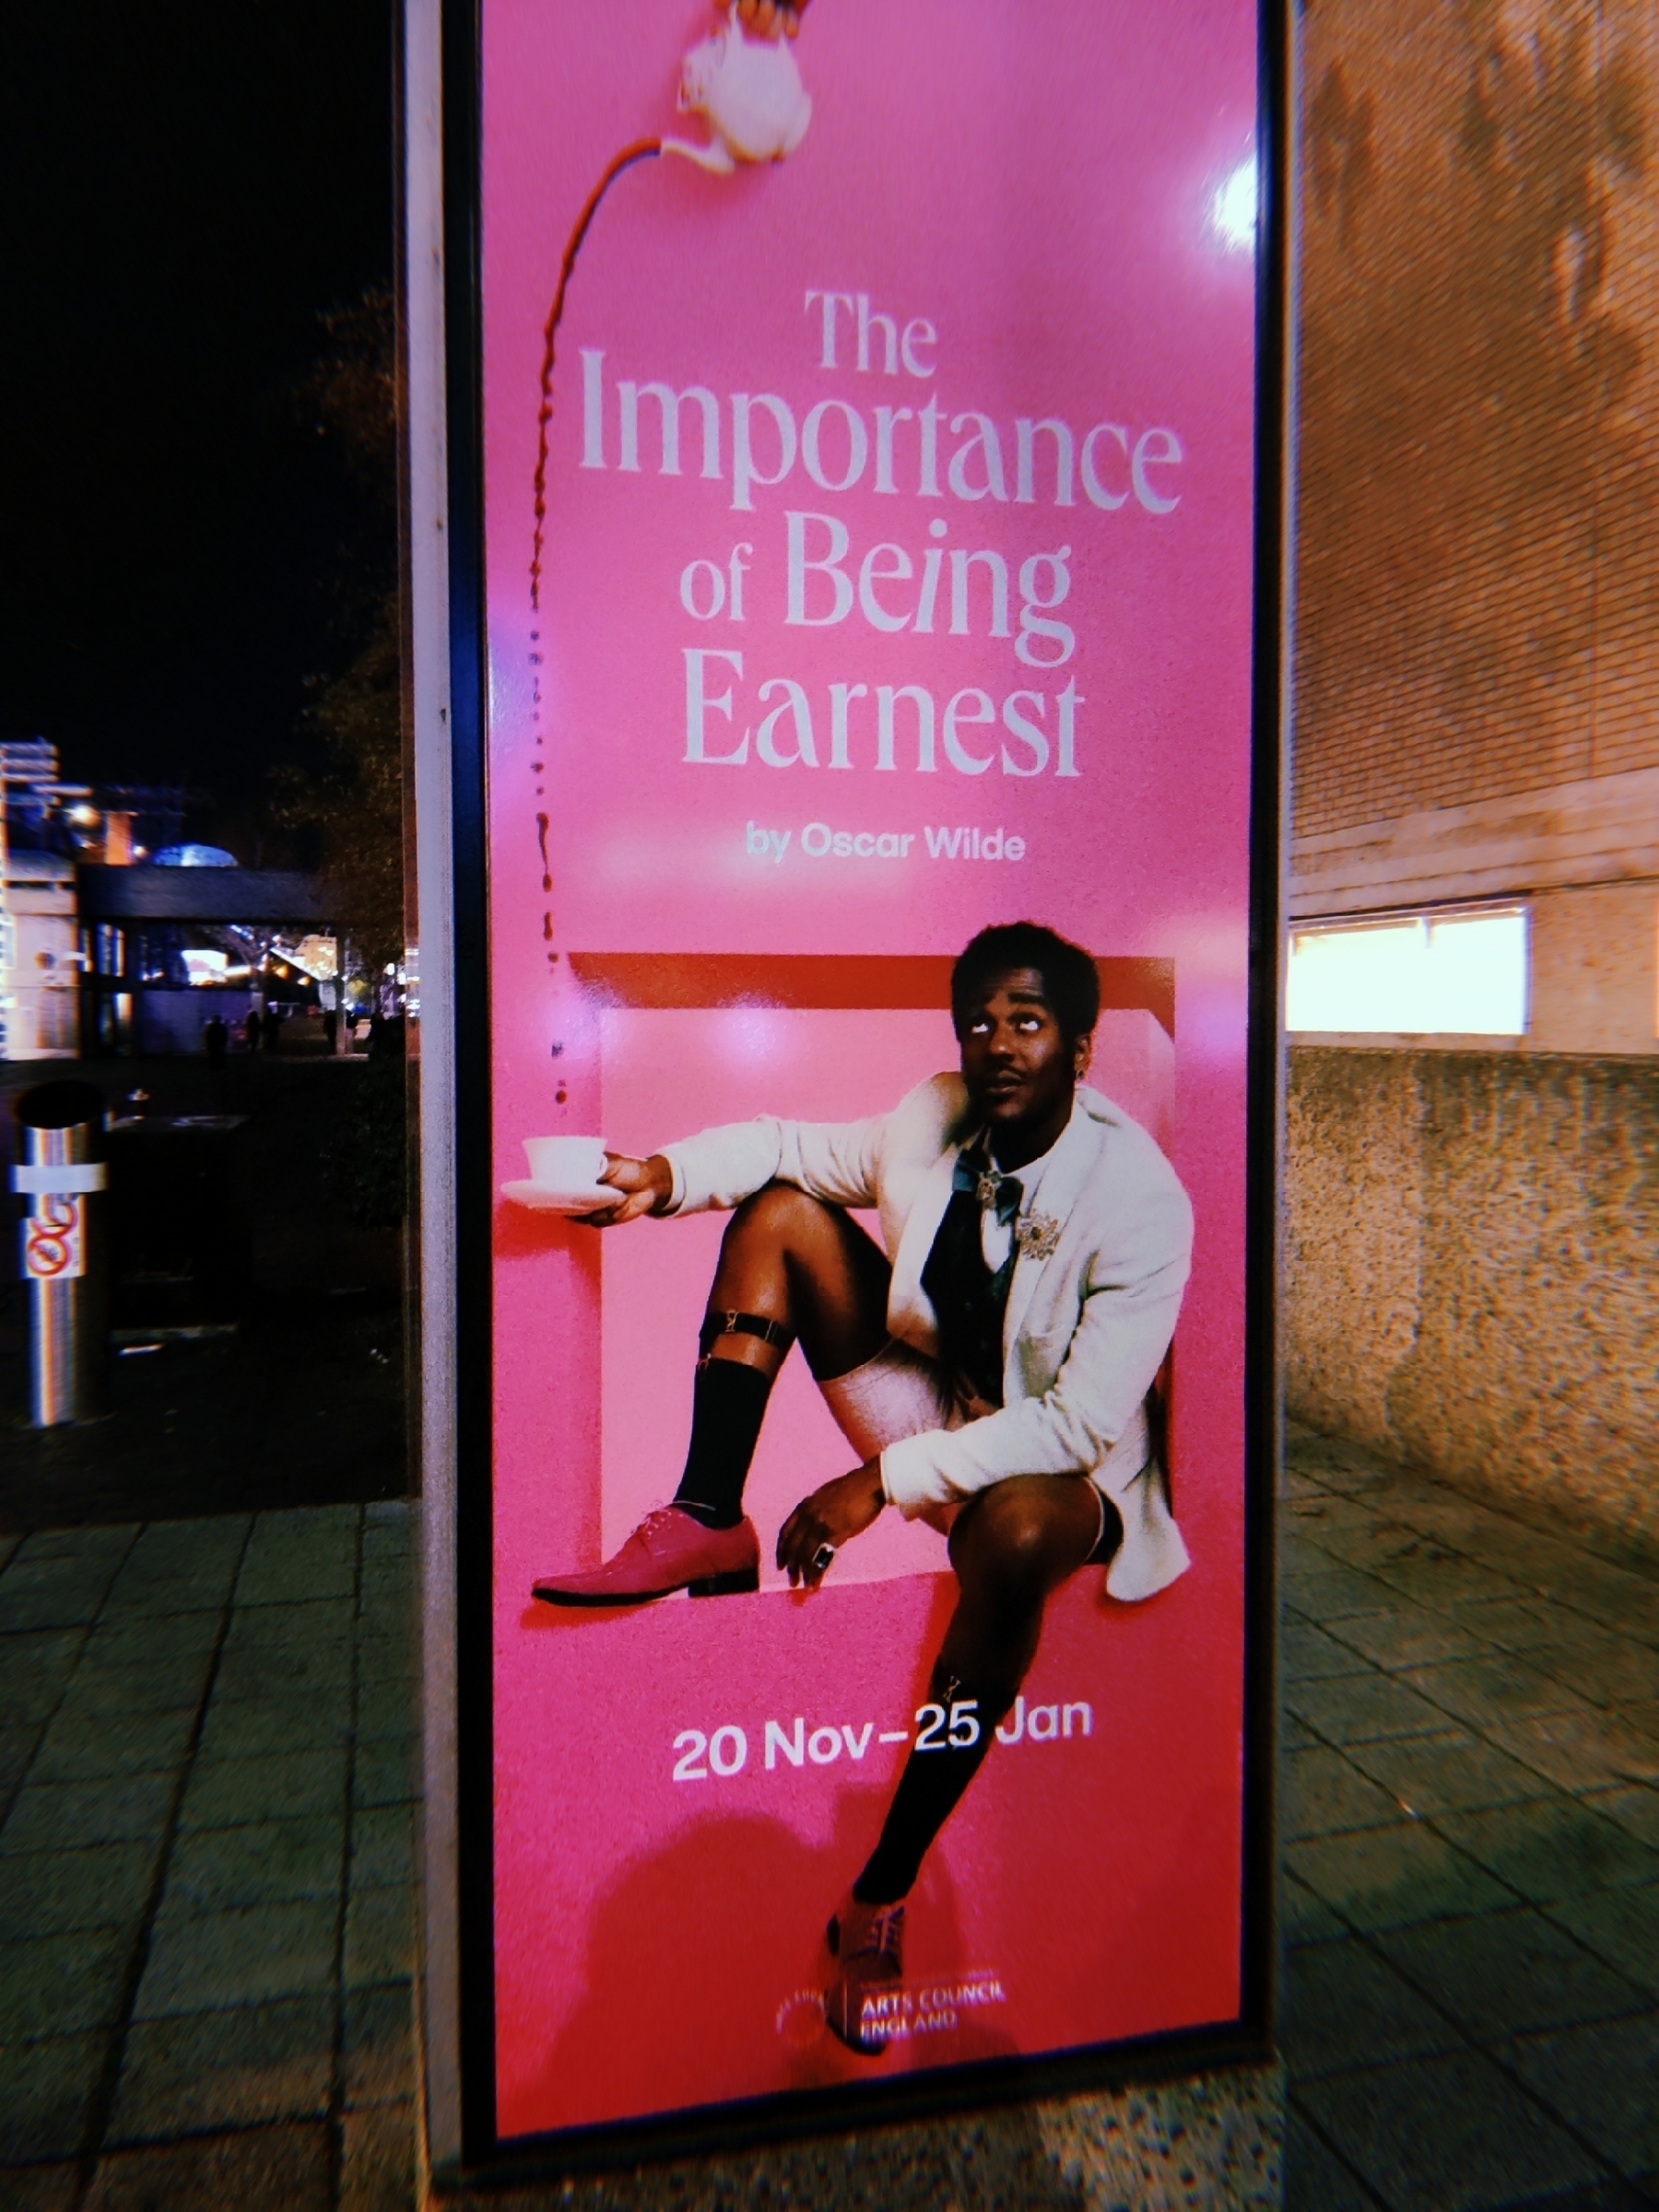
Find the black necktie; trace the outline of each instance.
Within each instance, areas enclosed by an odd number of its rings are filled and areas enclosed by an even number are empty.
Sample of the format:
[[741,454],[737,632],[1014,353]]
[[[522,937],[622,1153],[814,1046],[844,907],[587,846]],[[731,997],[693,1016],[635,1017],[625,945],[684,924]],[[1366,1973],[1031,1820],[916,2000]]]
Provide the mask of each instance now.
[[954,1170],[952,1193],[921,1278],[937,1318],[943,1361],[968,1383],[976,1395],[995,1406],[1002,1403],[1002,1321],[1018,1252],[1013,1246],[1001,1267],[994,1272],[982,1253],[984,1211],[989,1207],[1002,1223],[1015,1220],[1024,1194],[1018,1178],[998,1176],[982,1156],[970,1160],[959,1157]]
[[1018,1177],[1004,1174],[982,1156],[976,1159],[965,1155],[959,1158],[953,1172],[953,1193],[973,1192],[981,1210],[993,1210],[999,1224],[1007,1225],[1018,1215],[1023,1197],[1023,1188]]

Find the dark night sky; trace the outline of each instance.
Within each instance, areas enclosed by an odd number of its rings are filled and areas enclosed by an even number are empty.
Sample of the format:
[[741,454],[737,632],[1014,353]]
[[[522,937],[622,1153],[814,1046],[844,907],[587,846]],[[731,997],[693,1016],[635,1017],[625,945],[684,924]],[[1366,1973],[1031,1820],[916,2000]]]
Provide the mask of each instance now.
[[383,516],[298,393],[324,343],[317,315],[392,280],[392,0],[82,0],[11,11],[0,100],[0,736],[53,739],[76,780],[188,781],[242,816],[274,761],[301,758],[305,678],[350,658],[351,624],[341,613],[350,549],[385,544]]

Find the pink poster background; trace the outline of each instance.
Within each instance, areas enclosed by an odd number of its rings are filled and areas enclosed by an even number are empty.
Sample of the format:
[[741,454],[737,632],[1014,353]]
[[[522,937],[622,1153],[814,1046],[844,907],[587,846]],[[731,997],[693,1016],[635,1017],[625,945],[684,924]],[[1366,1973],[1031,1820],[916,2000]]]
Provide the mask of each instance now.
[[[1035,11],[995,0],[815,0],[795,51],[814,113],[789,159],[719,178],[666,158],[629,170],[601,206],[571,285],[555,371],[541,607],[528,594],[542,329],[571,223],[611,156],[642,135],[707,135],[673,107],[680,57],[712,25],[695,0],[633,0],[629,8],[485,0],[484,253],[494,1181],[523,1175],[522,1139],[564,1128],[632,1149],[764,1110],[829,1120],[879,1110],[956,1055],[942,1010],[609,1005],[571,980],[582,953],[953,954],[984,923],[1030,915],[1108,955],[1174,960],[1175,1038],[1133,1007],[1104,1018],[1093,1078],[1159,1137],[1194,1201],[1195,1264],[1176,1340],[1171,1464],[1193,1571],[1146,1606],[1113,1606],[1086,1571],[1053,1605],[1027,1702],[1088,1707],[1088,1731],[996,1749],[929,1859],[912,1912],[906,1978],[990,1976],[999,1996],[872,2061],[851,2058],[810,2015],[824,1918],[872,1843],[903,1749],[874,1740],[912,1719],[953,1589],[938,1539],[887,1515],[824,1590],[574,1616],[531,1605],[537,1572],[595,1562],[677,1478],[694,1347],[719,1220],[641,1224],[609,1238],[501,1203],[495,1220],[496,1928],[499,2129],[508,2136],[1010,2053],[1038,2053],[1229,2019],[1240,2003],[1243,1205],[1253,268],[1216,227],[1217,189],[1253,151],[1255,16],[1241,0]],[[877,606],[913,608],[927,550],[997,551],[1007,564],[1014,637],[989,635],[985,568],[970,570],[969,634],[951,634],[947,560],[932,632],[786,618],[789,512],[842,524],[849,578],[877,542],[906,551],[913,578],[877,585]],[[777,394],[799,427],[825,398],[859,409],[872,460],[853,489],[825,490],[805,466],[734,508],[734,394]],[[778,1391],[747,1500],[768,1550],[783,1512],[848,1456],[795,1362]],[[664,475],[656,404],[641,402],[638,471],[620,467],[619,380],[707,388],[720,410],[720,477],[705,478],[698,404],[681,410],[681,474]],[[1122,427],[1094,446],[1099,485],[1122,505],[1059,504],[1052,439],[1037,438],[1032,500],[1018,499],[1016,418]],[[1058,667],[1018,658],[1021,564],[1065,547],[1075,652]],[[932,375],[886,374],[879,324],[862,372],[841,314],[836,367],[822,364],[825,288],[937,334],[915,350]],[[962,724],[971,774],[945,747],[945,702],[966,688],[1041,696],[1047,764],[996,725]],[[687,612],[681,571],[747,547],[743,622]],[[901,701],[892,768],[876,765],[878,687],[927,688],[942,722],[930,771]],[[818,763],[769,764],[757,735],[786,677],[801,687]],[[708,753],[752,740],[742,763],[688,759],[687,648],[743,656],[709,663]],[[741,1728],[743,1771],[676,1783],[676,1737]],[[851,1732],[833,1763],[764,1766],[765,1724]],[[809,825],[912,839],[904,858],[809,857],[801,834]],[[926,830],[966,827],[1023,841],[1019,861],[928,858]],[[948,483],[971,410],[997,426],[1005,499],[981,454]],[[601,468],[584,466],[583,352],[602,355]],[[938,399],[938,497],[925,494],[914,412]],[[1150,430],[1173,432],[1182,457],[1132,479],[1127,454]],[[875,490],[876,408],[895,407],[893,492]],[[845,767],[832,765],[830,685],[855,685]],[[1075,775],[1059,775],[1060,691],[1075,684]],[[835,481],[848,456],[843,417],[824,429],[821,472]],[[809,615],[831,606],[826,576],[807,573]],[[786,712],[772,752],[800,747]]]

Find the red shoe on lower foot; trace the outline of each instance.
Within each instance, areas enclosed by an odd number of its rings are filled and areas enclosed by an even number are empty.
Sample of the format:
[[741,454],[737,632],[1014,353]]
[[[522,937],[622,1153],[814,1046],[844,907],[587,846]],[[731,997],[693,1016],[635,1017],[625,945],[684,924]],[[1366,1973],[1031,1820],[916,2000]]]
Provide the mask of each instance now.
[[690,1513],[670,1505],[653,1512],[630,1535],[613,1559],[596,1570],[540,1579],[532,1585],[534,1597],[554,1605],[571,1607],[595,1607],[636,1604],[665,1596],[685,1588],[695,1597],[751,1592],[759,1588],[759,1550],[757,1532],[747,1517],[728,1529],[712,1529]]
[[903,1902],[865,1906],[850,1894],[827,1926],[827,1944],[835,1964],[824,1991],[825,2020],[838,2039],[860,2055],[880,2056],[898,2020],[897,1995],[902,1974]]

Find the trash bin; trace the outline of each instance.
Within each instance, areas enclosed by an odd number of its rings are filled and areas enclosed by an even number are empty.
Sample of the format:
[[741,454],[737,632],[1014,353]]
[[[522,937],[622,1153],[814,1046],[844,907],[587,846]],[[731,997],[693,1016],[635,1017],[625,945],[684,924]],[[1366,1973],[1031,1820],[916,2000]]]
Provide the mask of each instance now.
[[252,1247],[240,1138],[249,1117],[225,1114],[162,1115],[143,1112],[112,1117],[104,1135],[111,1171],[112,1321],[117,1335],[133,1330],[215,1331],[235,1327],[245,1312],[252,1274]]
[[73,1080],[31,1087],[15,1101],[18,1158],[12,1171],[13,1188],[24,1198],[22,1271],[28,1289],[30,1424],[41,1428],[96,1418],[105,1411],[108,1298],[107,1168],[102,1156],[102,1096],[93,1086]]

